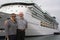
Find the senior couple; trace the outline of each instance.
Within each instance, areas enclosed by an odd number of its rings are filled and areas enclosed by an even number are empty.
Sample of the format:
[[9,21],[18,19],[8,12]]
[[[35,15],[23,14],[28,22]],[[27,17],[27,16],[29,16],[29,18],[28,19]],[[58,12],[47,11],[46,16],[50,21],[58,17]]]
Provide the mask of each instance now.
[[15,13],[10,14],[10,19],[7,19],[4,24],[5,25],[6,37],[8,40],[24,40],[25,35],[25,31],[27,27],[27,22],[24,18],[24,15],[22,11],[21,14],[20,12],[17,16]]

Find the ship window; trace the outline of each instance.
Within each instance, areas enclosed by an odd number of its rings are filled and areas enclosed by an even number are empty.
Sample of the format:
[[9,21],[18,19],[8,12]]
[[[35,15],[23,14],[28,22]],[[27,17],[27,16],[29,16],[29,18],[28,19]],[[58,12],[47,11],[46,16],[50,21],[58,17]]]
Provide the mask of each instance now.
[[32,17],[36,18],[40,20],[41,19],[41,15],[36,12],[37,11],[32,10]]
[[28,7],[26,6],[25,6],[26,8]]
[[22,5],[21,7],[23,7]]
[[33,8],[31,7],[28,7],[32,12]]
[[46,27],[50,26],[49,25],[47,22],[44,22],[42,21],[40,25]]
[[32,15],[36,15],[37,17],[37,14],[34,10],[34,14],[33,12]]
[[41,14],[42,13],[35,8],[33,7],[27,7],[31,10],[32,14],[32,18],[33,17],[39,20],[43,17]]
[[17,6],[20,7],[20,6],[21,5]]
[[28,7],[30,9],[33,7]]
[[54,21],[52,20],[48,17],[45,15],[44,14],[45,19],[46,19],[51,22]]

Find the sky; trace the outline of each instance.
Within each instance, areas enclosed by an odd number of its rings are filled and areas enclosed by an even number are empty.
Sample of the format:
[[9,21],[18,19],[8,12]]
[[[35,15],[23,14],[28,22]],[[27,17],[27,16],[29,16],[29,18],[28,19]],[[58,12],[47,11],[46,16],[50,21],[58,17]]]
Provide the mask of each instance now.
[[[59,24],[59,31],[60,29],[60,0],[28,0],[29,1],[33,1],[34,2],[42,8],[42,10],[47,11],[51,16],[55,16],[57,21]],[[21,1],[23,0],[0,0],[0,5],[5,3],[8,2]],[[26,1],[26,0],[25,0],[25,1]]]

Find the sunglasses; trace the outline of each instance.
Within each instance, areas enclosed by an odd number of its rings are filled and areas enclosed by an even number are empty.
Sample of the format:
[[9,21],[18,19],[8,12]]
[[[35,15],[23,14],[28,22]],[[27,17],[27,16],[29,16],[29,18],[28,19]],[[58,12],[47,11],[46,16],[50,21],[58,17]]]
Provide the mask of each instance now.
[[17,17],[15,16],[10,16],[13,17]]

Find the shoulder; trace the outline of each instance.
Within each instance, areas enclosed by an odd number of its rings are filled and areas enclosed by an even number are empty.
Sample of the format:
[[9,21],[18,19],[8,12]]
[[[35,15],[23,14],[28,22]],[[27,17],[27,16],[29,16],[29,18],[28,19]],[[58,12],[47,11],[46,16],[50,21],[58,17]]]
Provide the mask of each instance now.
[[10,22],[10,20],[5,20],[4,24],[6,24]]
[[4,25],[7,25],[8,24],[8,20],[5,20],[4,23]]
[[5,20],[5,24],[6,23],[10,20]]

